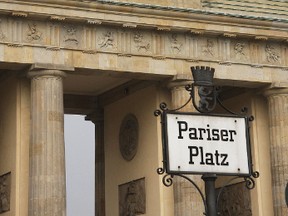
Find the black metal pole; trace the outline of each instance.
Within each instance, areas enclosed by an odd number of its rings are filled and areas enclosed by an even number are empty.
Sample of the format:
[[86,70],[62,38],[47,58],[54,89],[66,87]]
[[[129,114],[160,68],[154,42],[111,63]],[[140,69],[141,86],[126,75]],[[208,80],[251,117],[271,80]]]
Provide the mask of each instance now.
[[217,178],[218,177],[214,174],[204,174],[202,177],[205,183],[205,192],[206,198],[207,212],[207,216],[217,216],[217,208],[216,197],[215,182]]

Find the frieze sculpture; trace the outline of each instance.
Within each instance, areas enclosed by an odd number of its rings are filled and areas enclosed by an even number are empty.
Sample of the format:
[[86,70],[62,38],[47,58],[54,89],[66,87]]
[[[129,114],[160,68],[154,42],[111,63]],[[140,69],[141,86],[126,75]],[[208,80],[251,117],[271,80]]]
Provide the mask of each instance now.
[[76,46],[79,42],[76,35],[77,29],[72,25],[67,25],[69,26],[64,26],[65,30],[66,30],[65,33],[66,33],[64,37],[64,42],[71,42],[76,44]]
[[27,36],[27,40],[31,42],[32,41],[37,41],[41,40],[42,34],[40,31],[38,31],[36,24],[28,23],[29,31],[28,29]]
[[177,38],[177,34],[172,34],[170,39],[171,43],[171,47],[174,53],[176,52],[177,53],[181,52],[181,49],[183,44],[180,42],[179,41]]
[[207,55],[214,56],[214,45],[215,47],[213,40],[209,39],[207,39],[206,44],[203,49],[203,52]]
[[136,32],[134,35],[134,41],[139,52],[142,48],[143,49],[147,52],[150,48],[150,43],[148,42],[144,39],[144,35],[139,32]]
[[[170,28],[171,34],[164,33],[159,36],[156,31],[141,29],[137,25],[137,31],[130,29],[125,30],[128,35],[133,35],[130,37],[124,37],[121,42],[123,46],[127,46],[131,44],[135,47],[130,54],[132,56],[141,53],[151,58],[164,59],[167,57],[179,59],[187,59],[188,61],[196,59],[202,60],[214,58],[220,63],[230,57],[226,54],[231,50],[233,54],[229,62],[234,63],[242,62],[253,67],[256,65],[261,66],[276,64],[284,68],[288,67],[288,62],[280,58],[287,52],[287,45],[278,41],[273,42],[273,44],[269,43],[269,38],[262,36],[255,36],[254,39],[250,38],[249,40],[244,38],[237,42],[233,43],[235,36],[227,33],[224,34],[225,40],[225,46],[221,46],[223,38],[220,37],[214,38],[197,29],[190,32],[201,33],[196,39],[188,40],[181,40],[178,38],[186,37],[188,33],[173,32]],[[79,25],[66,22],[61,24],[66,19],[63,17],[50,17],[49,21],[25,19],[20,19],[16,13],[17,17],[0,17],[0,44],[12,47],[37,46],[46,49],[58,50],[67,48],[87,52],[87,43],[80,43],[80,38],[86,38],[93,49],[88,52],[96,53],[94,49],[99,48],[96,52],[103,52],[109,49],[117,54],[122,52],[121,47],[117,47],[118,36],[119,27],[112,28],[111,26],[106,26],[102,24],[101,28],[93,28],[94,36],[87,39],[85,36],[85,28]],[[256,56],[263,56],[264,59],[258,58],[249,58],[250,53]],[[217,54],[217,47],[221,47],[221,52]],[[24,35],[22,27],[26,26],[26,32]],[[250,42],[256,46],[249,46]],[[264,39],[267,43],[263,43]],[[151,46],[155,46],[153,50]],[[201,53],[201,58],[198,54]]]
[[10,196],[11,182],[10,177],[11,179],[11,173],[8,173],[1,176],[0,177],[0,214],[6,212],[10,210]]
[[266,54],[267,60],[269,63],[274,63],[279,61],[280,57],[276,52],[275,49],[276,48],[269,44],[266,44],[265,50]]
[[245,53],[244,50],[246,48],[246,44],[241,42],[237,42],[234,46],[234,50],[236,57],[236,59],[246,59]]
[[100,43],[97,45],[100,45],[100,48],[103,48],[114,47],[114,36],[112,31],[108,31],[105,33],[103,33],[101,38],[100,39]]

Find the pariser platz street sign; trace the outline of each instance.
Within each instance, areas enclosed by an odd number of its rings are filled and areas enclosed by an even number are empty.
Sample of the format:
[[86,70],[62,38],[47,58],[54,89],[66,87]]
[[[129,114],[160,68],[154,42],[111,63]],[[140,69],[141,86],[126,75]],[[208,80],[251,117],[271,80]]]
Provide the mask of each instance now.
[[207,174],[212,173],[214,174],[225,175],[250,176],[252,171],[248,123],[247,117],[220,115],[206,115],[195,113],[190,113],[172,112],[166,111],[164,115],[165,126],[164,131],[164,151],[166,163],[166,172],[170,174]]

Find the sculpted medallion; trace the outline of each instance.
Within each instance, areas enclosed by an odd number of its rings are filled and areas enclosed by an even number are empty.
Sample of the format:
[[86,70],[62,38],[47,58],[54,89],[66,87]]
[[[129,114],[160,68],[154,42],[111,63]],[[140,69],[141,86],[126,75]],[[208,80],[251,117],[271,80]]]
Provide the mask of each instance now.
[[138,121],[135,115],[131,114],[127,114],[122,121],[120,129],[119,138],[119,143],[120,151],[122,156],[125,160],[130,161],[133,159],[137,152],[138,144],[138,135],[139,131]]

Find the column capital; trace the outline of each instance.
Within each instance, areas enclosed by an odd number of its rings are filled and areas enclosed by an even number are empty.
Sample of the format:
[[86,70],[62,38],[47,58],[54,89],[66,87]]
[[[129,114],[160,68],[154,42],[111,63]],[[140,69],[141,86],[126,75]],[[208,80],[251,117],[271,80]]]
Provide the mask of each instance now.
[[272,87],[268,89],[264,90],[263,95],[266,97],[270,97],[270,96],[287,94],[288,96],[288,87],[274,87],[276,86]]
[[29,71],[42,70],[51,70],[68,71],[73,71],[76,69],[73,67],[62,64],[57,64],[43,63],[39,63],[35,62],[37,63],[32,64],[30,68],[29,67]]
[[38,69],[36,70],[32,70],[27,73],[27,77],[29,78],[33,78],[43,76],[51,76],[62,77],[66,77],[66,73],[60,70],[44,69]]
[[69,66],[60,64],[55,64],[39,63],[35,63],[31,65],[31,66],[28,70],[27,76],[30,78],[32,78],[42,76],[55,76],[64,77],[66,76],[65,71],[73,71],[75,70],[74,67]]

